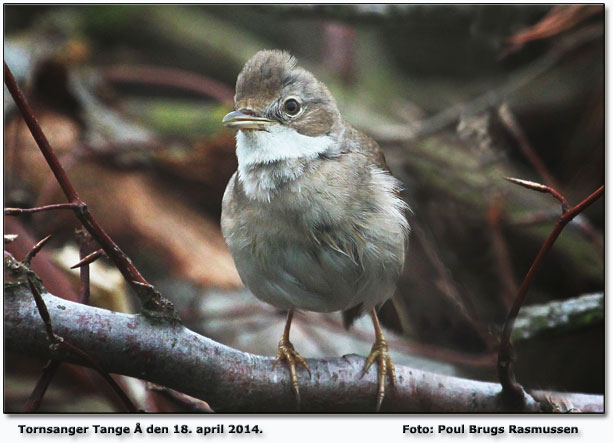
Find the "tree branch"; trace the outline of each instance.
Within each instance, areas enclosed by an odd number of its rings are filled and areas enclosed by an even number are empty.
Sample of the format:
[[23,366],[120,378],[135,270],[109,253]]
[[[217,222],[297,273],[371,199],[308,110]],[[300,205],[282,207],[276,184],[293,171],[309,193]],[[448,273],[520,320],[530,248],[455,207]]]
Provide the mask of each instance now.
[[[4,81],[43,156],[53,173],[60,187],[69,201],[69,205],[74,206],[74,214],[79,219],[83,226],[99,244],[134,290],[140,299],[145,312],[172,321],[179,319],[172,305],[151,285],[147,281],[140,273],[129,258],[107,234],[89,211],[86,203],[82,201],[39,124],[26,98],[17,83],[8,65],[4,61]],[[56,204],[53,209],[61,209]],[[33,207],[30,212],[38,212]],[[16,214],[13,207],[12,215]]]
[[[294,412],[295,403],[286,368],[280,366],[272,370],[273,358],[253,355],[230,348],[199,335],[178,324],[155,322],[141,315],[122,314],[74,303],[44,292],[44,298],[54,325],[54,331],[85,351],[92,354],[106,371],[141,378],[207,401],[218,412]],[[505,411],[500,385],[435,374],[397,365],[397,391],[391,391],[383,404],[383,411],[408,412],[500,412]],[[310,380],[303,371],[299,371],[303,411],[318,412],[374,412],[377,386],[375,370],[360,378],[360,374],[364,361],[363,357],[349,355],[340,358],[308,359],[313,376]],[[12,284],[5,288],[5,341],[7,349],[86,365],[72,353],[51,350],[39,315],[28,289],[19,284]],[[603,412],[603,397],[598,395],[533,392],[543,403],[526,401],[522,412],[536,412],[552,409],[551,400],[573,405],[573,409],[585,412]]]
[[530,189],[551,194],[562,203],[562,214],[536,256],[529,269],[518,291],[513,304],[507,315],[500,342],[497,367],[499,380],[510,403],[521,405],[525,400],[525,393],[521,385],[517,382],[513,368],[513,362],[511,338],[515,322],[519,312],[525,301],[530,287],[547,254],[551,249],[566,225],[575,217],[600,197],[604,192],[604,184],[576,206],[570,208],[565,197],[551,187],[528,181],[506,177],[512,182]]

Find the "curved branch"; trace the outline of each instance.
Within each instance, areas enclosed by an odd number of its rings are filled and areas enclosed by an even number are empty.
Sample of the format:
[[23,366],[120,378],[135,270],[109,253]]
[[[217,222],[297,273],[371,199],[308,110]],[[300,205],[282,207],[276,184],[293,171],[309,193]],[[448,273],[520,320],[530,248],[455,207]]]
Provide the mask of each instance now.
[[[238,351],[192,332],[181,325],[154,321],[141,315],[122,314],[71,302],[45,293],[44,298],[57,333],[95,357],[105,370],[147,380],[207,401],[216,412],[290,412],[296,409],[287,371],[281,365],[272,371],[273,358],[258,356]],[[396,366],[397,390],[389,395],[383,403],[383,410],[401,412],[504,412],[500,385],[435,374],[402,366]],[[310,380],[303,371],[299,372],[303,410],[314,412],[374,412],[377,386],[375,370],[360,379],[360,374],[364,361],[362,357],[349,355],[340,358],[308,359],[313,376]],[[29,291],[24,286],[12,284],[5,288],[5,345],[12,350],[82,364],[74,355],[50,349],[43,325]],[[603,397],[596,395],[549,393],[532,393],[547,405],[527,401],[523,413],[557,408],[553,401],[559,401],[585,412],[603,412]]]

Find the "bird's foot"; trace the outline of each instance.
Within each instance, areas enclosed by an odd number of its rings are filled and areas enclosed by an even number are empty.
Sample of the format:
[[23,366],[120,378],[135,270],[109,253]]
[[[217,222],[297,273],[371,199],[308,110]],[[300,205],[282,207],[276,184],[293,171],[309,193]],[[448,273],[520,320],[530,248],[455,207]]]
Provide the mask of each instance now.
[[388,347],[385,340],[382,336],[377,338],[365,363],[361,377],[363,377],[368,371],[371,366],[375,361],[377,362],[378,376],[378,387],[376,411],[379,412],[383,400],[385,395],[385,381],[386,375],[389,377],[392,387],[395,388],[395,370],[394,365],[389,354]]
[[301,401],[299,387],[298,378],[296,372],[296,365],[299,364],[305,368],[311,378],[311,373],[305,359],[295,350],[293,345],[288,339],[282,338],[279,343],[277,356],[273,366],[273,370],[280,361],[286,361],[290,371],[290,373],[292,388],[295,394],[297,405],[297,409],[300,409],[300,405]]

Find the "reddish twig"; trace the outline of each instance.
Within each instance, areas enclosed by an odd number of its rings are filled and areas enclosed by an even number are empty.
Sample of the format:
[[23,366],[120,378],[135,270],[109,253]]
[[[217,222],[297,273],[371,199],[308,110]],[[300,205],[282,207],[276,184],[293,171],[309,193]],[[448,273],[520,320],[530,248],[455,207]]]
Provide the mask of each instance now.
[[174,68],[140,65],[117,65],[104,69],[104,76],[107,81],[128,82],[132,82],[157,86],[164,86],[178,88],[213,98],[232,107],[234,94],[231,89],[221,83],[198,74]]
[[489,207],[487,221],[488,219],[489,230],[495,256],[498,266],[499,275],[504,288],[501,293],[504,306],[508,309],[512,306],[514,293],[516,293],[518,288],[507,244],[504,237],[501,225],[501,221],[503,212],[503,206],[501,196],[494,196],[491,201]]
[[13,216],[24,214],[42,212],[54,210],[73,210],[78,209],[79,205],[74,203],[61,203],[59,204],[55,204],[32,208],[4,208],[4,215]]
[[99,249],[84,257],[80,257],[80,261],[76,264],[70,267],[70,269],[74,269],[83,267],[92,263],[101,257],[106,256],[106,254],[103,249]]
[[30,395],[23,408],[23,412],[29,413],[36,412],[40,406],[40,405],[50,383],[62,362],[55,360],[49,360],[43,368],[43,371],[34,389]]
[[[82,201],[55,154],[34,115],[32,110],[12,74],[6,62],[4,62],[5,83],[24,119],[41,152],[45,158],[63,192],[71,204],[75,205],[74,212],[85,228],[100,245],[141,299],[146,312],[152,312],[161,313],[164,317],[176,319],[176,314],[171,303],[164,299],[146,280],[140,273],[127,256],[106,233],[89,212],[86,203]],[[146,292],[143,287],[147,288]]]
[[87,304],[89,303],[90,293],[90,274],[89,263],[94,260],[87,261],[86,259],[92,255],[97,253],[98,251],[94,252],[93,254],[87,255],[89,241],[91,238],[85,230],[81,230],[77,232],[78,239],[80,244],[79,253],[80,262],[78,263],[80,270],[80,279],[78,299],[79,303]]
[[[69,351],[84,360],[88,365],[94,369],[105,379],[120,398],[128,411],[133,412],[137,411],[135,406],[123,391],[112,378],[91,356],[76,346],[69,343],[59,336],[55,334],[53,330],[49,313],[39,290],[30,277],[27,279],[30,290],[33,296],[40,316],[43,321],[48,338],[52,345],[50,346],[56,350],[61,348]],[[36,386],[41,385],[38,392],[35,386],[36,395],[34,399],[38,398],[38,404],[42,398],[42,394],[44,394],[43,385],[45,382],[48,386],[49,381],[39,381]],[[43,373],[43,377],[49,377],[48,374]]]
[[504,102],[498,109],[498,114],[502,122],[507,129],[516,140],[523,155],[534,168],[543,181],[552,187],[558,189],[562,188],[542,161],[532,146],[527,137],[509,106]]
[[52,237],[52,233],[41,240],[32,247],[32,248],[27,254],[23,261],[24,264],[29,265],[31,261],[50,239]]
[[550,38],[569,30],[593,15],[604,12],[604,5],[558,5],[553,7],[543,19],[531,27],[521,30],[507,39],[507,46],[498,57],[503,58],[519,50],[527,43],[534,41]]
[[[517,142],[523,155],[533,167],[544,182],[552,188],[557,189],[563,192],[563,189],[542,161],[535,150],[530,143],[526,135],[509,106],[504,102],[498,109],[498,114],[502,122]],[[602,240],[599,236],[594,227],[589,221],[586,220],[578,225],[586,237],[591,241],[604,253],[604,248]]]
[[137,408],[117,383],[100,365],[97,361],[84,351],[68,342],[64,341],[59,346],[63,348],[82,359],[86,364],[100,374],[107,382],[119,397],[126,408],[127,411],[132,412],[138,412]]
[[417,220],[414,218],[411,224],[417,240],[421,245],[427,257],[437,273],[439,277],[437,285],[443,295],[447,297],[453,304],[457,306],[462,317],[470,323],[474,330],[481,338],[488,348],[495,345],[492,340],[492,336],[485,328],[470,298],[466,297],[456,287],[448,270],[429,240]]
[[604,184],[580,203],[570,209],[565,208],[566,199],[550,187],[516,179],[508,179],[522,186],[542,192],[547,192],[551,194],[563,203],[563,212],[545,241],[527,273],[519,289],[512,307],[507,315],[499,347],[498,362],[498,376],[504,392],[509,400],[514,403],[523,402],[524,396],[524,390],[516,380],[512,365],[512,352],[511,337],[516,318],[526,298],[528,290],[546,255],[552,247],[566,225],[575,217],[600,197],[604,191]]
[[28,277],[27,280],[30,290],[33,296],[40,316],[43,321],[47,335],[49,341],[53,344],[57,344],[61,339],[54,334],[49,313],[40,292],[30,277]]
[[163,386],[157,385],[148,381],[146,385],[147,390],[159,393],[184,406],[191,411],[202,413],[214,413],[214,411],[207,402],[188,395]]
[[519,179],[510,177],[505,177],[505,179],[513,183],[532,190],[543,193],[548,193],[558,200],[559,200],[562,206],[562,211],[563,213],[567,211],[569,207],[569,204],[566,198],[560,193],[551,187],[541,184],[526,180]]

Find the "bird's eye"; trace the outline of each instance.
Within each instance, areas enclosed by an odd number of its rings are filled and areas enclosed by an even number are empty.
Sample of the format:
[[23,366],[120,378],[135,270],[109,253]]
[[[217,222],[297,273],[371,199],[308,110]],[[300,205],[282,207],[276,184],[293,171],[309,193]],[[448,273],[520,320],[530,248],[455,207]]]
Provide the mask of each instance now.
[[297,100],[293,98],[290,98],[285,101],[283,106],[285,113],[291,116],[293,116],[297,115],[300,110],[300,104]]

